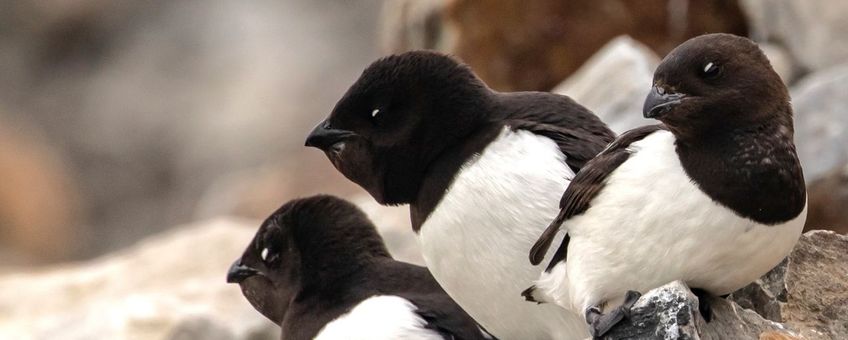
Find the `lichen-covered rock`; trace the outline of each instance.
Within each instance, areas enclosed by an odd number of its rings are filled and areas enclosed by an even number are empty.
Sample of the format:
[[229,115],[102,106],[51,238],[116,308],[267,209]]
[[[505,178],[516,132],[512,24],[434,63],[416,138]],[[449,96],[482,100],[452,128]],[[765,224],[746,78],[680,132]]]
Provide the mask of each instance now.
[[711,298],[709,302],[713,311],[713,319],[707,324],[698,311],[699,300],[684,283],[677,281],[646,292],[633,307],[630,318],[624,320],[603,337],[603,339],[707,339],[711,340],[732,339],[758,339],[764,332],[791,338],[798,335],[785,326],[763,318],[756,313],[742,308],[733,302],[722,298]]
[[631,315],[629,319],[625,319],[601,338],[610,340],[617,339],[698,339],[698,333],[695,319],[698,312],[698,300],[682,282],[676,281],[652,290],[644,294],[631,309]]
[[626,36],[621,36],[611,41],[600,50],[569,78],[551,91],[555,93],[566,95],[590,109],[616,133],[621,133],[635,127],[656,123],[642,117],[642,106],[651,84],[654,71],[660,60],[648,47]]

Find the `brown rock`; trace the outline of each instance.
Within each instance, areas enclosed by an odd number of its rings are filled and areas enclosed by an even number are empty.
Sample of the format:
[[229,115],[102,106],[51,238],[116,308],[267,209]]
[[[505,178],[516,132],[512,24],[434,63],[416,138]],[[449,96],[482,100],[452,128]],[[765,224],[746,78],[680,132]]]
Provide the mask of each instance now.
[[848,191],[848,163],[847,163],[830,171],[808,185],[808,215],[804,231],[816,229],[829,229],[844,234],[848,234]]
[[1,255],[3,264],[55,261],[75,252],[75,242],[79,241],[78,196],[76,185],[61,157],[37,131],[29,125],[18,122],[13,124],[7,121],[0,121],[0,178],[2,182],[0,188],[0,247],[3,251]]
[[[388,5],[401,10],[385,11],[384,22],[401,22],[410,15],[419,13],[416,20],[409,20],[407,25],[383,25],[387,29],[405,26],[404,32],[426,29],[430,32],[399,34],[385,52],[400,52],[410,47],[440,49],[456,54],[472,66],[482,79],[495,89],[504,91],[525,90],[549,90],[568,76],[612,38],[621,35],[629,35],[647,45],[662,56],[687,38],[709,32],[728,32],[743,35],[747,33],[746,21],[736,1],[711,0],[707,1],[673,1],[657,0],[635,1],[606,0],[590,1],[569,1],[549,0],[541,1],[502,0],[486,1],[454,0],[443,2],[443,7],[431,6],[428,11],[413,11],[412,6]],[[433,14],[433,8],[442,10],[441,16]],[[404,37],[417,40],[404,43]],[[442,20],[440,25],[433,24],[438,19]]]
[[804,235],[789,257],[785,278],[787,293],[787,300],[782,309],[783,321],[801,330],[802,334],[812,339],[848,339],[848,236],[839,235],[830,231],[811,231]]

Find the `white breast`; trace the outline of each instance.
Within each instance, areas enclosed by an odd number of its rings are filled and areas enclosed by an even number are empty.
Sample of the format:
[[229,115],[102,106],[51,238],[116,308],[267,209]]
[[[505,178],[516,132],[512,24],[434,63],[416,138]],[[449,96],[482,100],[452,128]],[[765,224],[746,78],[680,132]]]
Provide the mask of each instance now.
[[610,176],[606,185],[587,212],[566,222],[564,226],[571,236],[566,263],[538,282],[560,304],[579,309],[605,301],[615,306],[627,290],[645,291],[674,280],[683,280],[693,287],[705,289],[715,294],[727,294],[757,279],[785,257],[798,239],[806,217],[806,209],[794,220],[779,225],[765,226],[741,216],[708,198],[686,174],[674,149],[674,136],[661,130],[630,146],[635,153]]
[[463,166],[439,204],[422,226],[418,237],[426,264],[442,287],[474,318],[495,336],[504,339],[582,339],[589,335],[582,317],[549,304],[541,305],[527,302],[520,295],[540,274],[544,268],[531,266],[528,259],[529,250],[547,225],[557,215],[559,199],[574,174],[565,164],[563,154],[552,140],[526,131],[513,131],[505,129],[480,155]]
[[442,336],[433,330],[425,328],[426,322],[416,312],[416,307],[409,301],[400,297],[383,295],[371,297],[358,304],[350,311],[325,325],[314,339],[319,340],[388,340],[393,339],[416,340],[442,340]]

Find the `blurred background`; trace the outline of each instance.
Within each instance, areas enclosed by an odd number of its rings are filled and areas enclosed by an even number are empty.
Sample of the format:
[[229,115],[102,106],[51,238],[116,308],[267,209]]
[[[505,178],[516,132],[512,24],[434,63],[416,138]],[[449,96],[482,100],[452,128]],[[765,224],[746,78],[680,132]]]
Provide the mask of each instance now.
[[5,0],[0,7],[0,338],[261,339],[278,333],[241,298],[237,287],[223,284],[226,269],[247,244],[260,220],[290,198],[324,192],[357,201],[376,221],[394,254],[401,259],[420,263],[405,207],[379,207],[361,190],[340,176],[319,151],[303,148],[304,138],[369,63],[382,55],[414,49],[437,49],[464,59],[492,88],[502,91],[551,91],[566,94],[593,110],[617,132],[643,124],[640,111],[655,67],[663,55],[690,37],[715,31],[747,36],[759,42],[790,89],[796,113],[796,139],[808,183],[810,208],[808,228],[848,231],[848,25],[848,2],[837,0],[653,0],[539,1],[405,0],[259,0],[255,1]]

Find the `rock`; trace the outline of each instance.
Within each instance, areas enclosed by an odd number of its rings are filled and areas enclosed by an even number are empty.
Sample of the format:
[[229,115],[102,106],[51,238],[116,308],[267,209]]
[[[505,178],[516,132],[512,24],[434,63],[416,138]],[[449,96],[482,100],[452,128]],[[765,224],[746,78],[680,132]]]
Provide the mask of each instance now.
[[387,23],[406,22],[406,25],[382,24],[384,30],[402,27],[398,33],[381,33],[392,37],[384,47],[384,52],[400,52],[412,47],[434,48],[455,54],[471,65],[480,77],[495,89],[503,91],[530,90],[548,91],[575,71],[600,48],[610,40],[621,35],[630,35],[662,55],[689,38],[707,32],[730,32],[742,35],[747,35],[746,19],[736,1],[713,0],[701,1],[680,1],[650,0],[635,2],[613,0],[577,1],[542,0],[529,2],[518,0],[479,1],[459,0],[428,1],[424,4],[417,4],[418,0],[386,1],[382,22]]
[[848,209],[844,209],[848,206],[848,161],[841,166],[839,166],[810,183],[807,188],[808,192],[808,214],[805,226],[805,231],[815,229],[827,229],[835,231],[842,234],[848,234]]
[[79,190],[71,169],[47,136],[30,122],[8,119],[4,112],[0,112],[0,177],[2,181],[0,188],[0,236],[0,264],[33,264],[58,261],[72,255],[79,250],[77,246],[85,231],[80,222]]
[[677,281],[654,289],[644,294],[631,309],[631,318],[626,318],[614,327],[602,338],[610,340],[617,339],[698,339],[698,333],[695,320],[698,311],[698,300],[682,282]]
[[187,1],[76,0],[53,3],[13,0],[0,2],[0,105],[11,114],[32,119],[45,133],[74,172],[81,191],[79,198],[90,232],[80,235],[82,253],[67,257],[79,260],[124,247],[143,237],[190,220],[198,197],[215,181],[238,171],[284,162],[292,183],[313,183],[321,176],[336,172],[319,152],[302,148],[307,132],[330,111],[335,103],[370,61],[377,57],[375,24],[380,2],[268,1],[227,2]]
[[213,339],[218,340],[247,339],[279,339],[279,328],[256,312],[243,297],[238,286],[224,283],[227,268],[241,253],[252,237],[258,221],[218,220],[179,227],[173,231],[146,240],[128,249],[86,262],[30,271],[19,269],[17,273],[0,275],[0,339]]
[[794,62],[788,51],[782,46],[777,44],[764,42],[765,43],[758,43],[760,48],[769,60],[774,70],[781,78],[786,85],[792,83],[795,79],[796,72]]
[[642,106],[651,84],[654,71],[660,60],[648,47],[626,36],[621,36],[611,41],[587,61],[581,68],[565,81],[553,89],[552,92],[569,96],[593,111],[617,133],[621,133],[635,127],[655,123],[642,117]]
[[311,175],[291,176],[292,169],[281,165],[256,168],[239,172],[215,182],[200,199],[196,209],[195,218],[206,219],[222,214],[262,220],[286,202],[297,197],[309,196],[319,193],[329,193],[350,200],[363,210],[376,225],[392,255],[399,260],[422,265],[423,261],[415,235],[412,231],[408,206],[381,206],[362,189],[346,179],[332,167],[326,159],[319,159],[315,167],[325,167],[329,173],[316,169]]
[[811,231],[804,234],[786,260],[754,283],[732,294],[730,298],[741,305],[756,311],[774,321],[778,321],[798,331],[800,335],[808,339],[848,339],[848,283],[845,279],[848,275],[848,236],[840,235],[830,231]]
[[848,63],[829,69],[820,71],[801,79],[797,85],[790,89],[795,116],[795,139],[805,176],[808,182],[815,180],[836,167],[848,162],[848,95]]
[[848,339],[848,250],[848,236],[840,235],[830,231],[812,231],[804,234],[799,243],[790,255],[784,279],[788,296],[782,310],[783,321],[801,330],[801,334],[811,339]]
[[383,2],[379,26],[380,40],[380,47],[386,54],[404,51],[422,49],[429,49],[447,51],[452,51],[458,34],[452,26],[443,24],[445,9],[448,1],[443,0],[397,0]]
[[793,0],[743,0],[739,2],[750,19],[751,36],[756,40],[780,43],[786,46],[793,58],[806,70],[820,70],[844,62],[848,57],[848,23],[845,19],[848,14],[848,2],[842,1],[816,0],[799,1]]
[[765,332],[789,336],[796,336],[784,326],[762,318],[754,312],[743,309],[731,301],[714,297],[710,302],[714,313],[711,323],[705,323],[698,311],[698,299],[683,282],[677,281],[649,291],[638,300],[631,311],[631,317],[616,325],[603,339],[755,339]]

